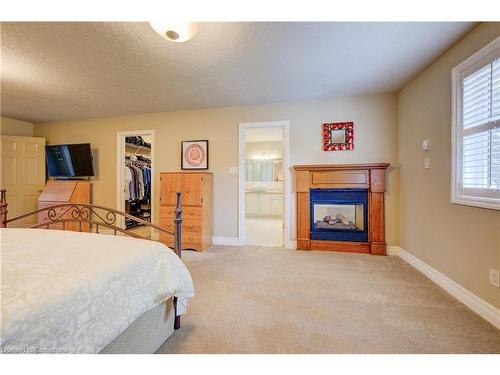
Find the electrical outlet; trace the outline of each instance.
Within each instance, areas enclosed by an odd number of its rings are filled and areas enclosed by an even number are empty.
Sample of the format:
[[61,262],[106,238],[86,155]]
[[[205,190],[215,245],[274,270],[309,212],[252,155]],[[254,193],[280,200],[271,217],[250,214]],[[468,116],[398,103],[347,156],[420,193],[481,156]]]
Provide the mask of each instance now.
[[490,269],[489,278],[489,280],[490,284],[498,288],[500,288],[500,275],[499,271],[494,269]]

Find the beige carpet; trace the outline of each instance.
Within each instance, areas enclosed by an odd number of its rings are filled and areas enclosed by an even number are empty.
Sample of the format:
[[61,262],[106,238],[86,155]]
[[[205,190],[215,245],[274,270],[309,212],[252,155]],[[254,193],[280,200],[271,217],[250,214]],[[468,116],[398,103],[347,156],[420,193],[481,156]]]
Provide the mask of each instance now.
[[386,257],[328,252],[308,252],[260,247],[229,247],[215,246],[205,253],[183,252],[183,259],[193,276],[196,292],[195,298],[190,301],[187,314],[183,316],[181,329],[176,331],[159,349],[158,353],[500,353],[500,331],[470,310],[398,257]]

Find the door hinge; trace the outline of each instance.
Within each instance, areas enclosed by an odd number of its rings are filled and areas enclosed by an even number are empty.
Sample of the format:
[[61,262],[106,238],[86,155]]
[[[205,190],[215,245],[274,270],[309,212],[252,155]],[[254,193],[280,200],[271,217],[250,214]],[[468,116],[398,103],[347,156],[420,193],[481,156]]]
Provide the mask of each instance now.
[[201,203],[203,203],[203,198],[201,198]]

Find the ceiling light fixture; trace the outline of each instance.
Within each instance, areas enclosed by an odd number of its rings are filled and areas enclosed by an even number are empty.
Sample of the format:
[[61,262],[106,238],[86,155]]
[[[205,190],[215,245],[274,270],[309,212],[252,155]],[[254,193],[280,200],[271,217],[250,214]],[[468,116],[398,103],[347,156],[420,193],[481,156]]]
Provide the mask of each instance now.
[[199,28],[197,24],[193,22],[149,22],[149,23],[153,30],[157,33],[163,38],[169,41],[180,43],[188,41],[195,37],[199,33]]

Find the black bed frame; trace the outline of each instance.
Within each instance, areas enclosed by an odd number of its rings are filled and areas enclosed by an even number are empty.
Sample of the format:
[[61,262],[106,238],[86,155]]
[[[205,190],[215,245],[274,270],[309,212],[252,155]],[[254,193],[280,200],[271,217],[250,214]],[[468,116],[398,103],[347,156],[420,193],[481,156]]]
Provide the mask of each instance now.
[[[161,233],[165,233],[174,236],[174,251],[180,259],[181,257],[181,239],[182,233],[181,228],[182,220],[181,193],[177,192],[175,216],[174,220],[174,230],[173,232],[144,220],[140,219],[121,211],[97,205],[82,203],[68,203],[55,205],[36,210],[8,219],[7,216],[8,211],[7,209],[8,205],[6,197],[6,189],[0,190],[0,228],[7,228],[8,224],[22,220],[31,216],[37,215],[36,224],[23,226],[29,228],[34,228],[57,229],[68,230],[68,223],[77,223],[78,230],[81,232],[87,227],[95,229],[95,233],[99,233],[99,228],[102,227],[112,229],[114,235],[121,234],[137,238],[149,240],[150,239],[124,229],[118,226],[117,219],[119,217],[127,218],[138,223],[157,230]],[[174,310],[175,314],[174,329],[180,329],[180,316],[177,316],[177,297],[173,297]]]

